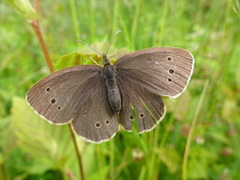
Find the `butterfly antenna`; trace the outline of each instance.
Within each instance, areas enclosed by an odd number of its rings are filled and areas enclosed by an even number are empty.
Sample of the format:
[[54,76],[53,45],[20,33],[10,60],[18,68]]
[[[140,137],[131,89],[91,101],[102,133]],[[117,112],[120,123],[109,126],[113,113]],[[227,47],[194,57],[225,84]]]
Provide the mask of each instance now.
[[91,59],[95,64],[100,66],[94,59],[90,56]]
[[89,45],[81,40],[76,40],[77,42],[81,42],[82,43],[97,53],[101,56],[103,57],[103,53],[102,55],[100,52]]
[[112,37],[110,42],[107,48],[107,50],[105,54],[107,55],[110,47],[112,43],[115,36],[121,32],[123,31],[119,30],[112,36]]

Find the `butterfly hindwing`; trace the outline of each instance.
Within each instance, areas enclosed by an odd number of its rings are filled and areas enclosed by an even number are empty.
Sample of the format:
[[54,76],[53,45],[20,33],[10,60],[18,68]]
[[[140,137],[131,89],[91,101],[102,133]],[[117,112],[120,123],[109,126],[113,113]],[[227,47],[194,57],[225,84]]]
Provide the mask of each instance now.
[[106,89],[104,82],[102,78],[97,78],[99,79],[94,79],[91,83],[93,88],[87,88],[85,93],[85,97],[79,105],[81,107],[78,112],[75,116],[72,122],[72,126],[75,132],[86,140],[97,143],[108,140],[113,137],[118,130],[118,122],[117,118],[116,113],[112,111],[107,98]]
[[124,128],[126,130],[130,131],[132,128],[133,115],[132,112],[132,107],[134,108],[136,113],[136,117],[135,117],[137,121],[138,131],[140,133],[153,129],[157,123],[161,121],[165,114],[165,107],[162,100],[159,95],[156,95],[150,92],[139,84],[134,83],[129,77],[124,77],[119,74],[117,77],[118,82],[121,94],[123,101],[123,107],[120,112],[119,117],[120,115],[120,123]]

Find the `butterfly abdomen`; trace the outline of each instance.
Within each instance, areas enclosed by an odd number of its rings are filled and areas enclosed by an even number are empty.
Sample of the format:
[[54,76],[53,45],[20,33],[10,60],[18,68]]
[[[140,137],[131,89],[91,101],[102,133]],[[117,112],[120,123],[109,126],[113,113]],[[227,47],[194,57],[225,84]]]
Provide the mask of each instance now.
[[112,110],[115,112],[119,112],[121,109],[121,97],[119,89],[116,82],[115,71],[115,67],[110,65],[106,66],[103,69],[104,78],[107,92],[108,100]]

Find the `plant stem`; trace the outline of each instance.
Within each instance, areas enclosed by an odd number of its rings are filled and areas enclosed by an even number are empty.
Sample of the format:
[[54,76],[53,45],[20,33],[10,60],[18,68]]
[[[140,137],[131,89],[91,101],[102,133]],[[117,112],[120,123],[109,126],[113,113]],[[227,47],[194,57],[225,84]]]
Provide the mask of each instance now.
[[[54,67],[51,60],[46,44],[43,38],[42,33],[40,28],[39,23],[38,21],[31,21],[31,24],[37,37],[43,53],[45,58],[45,60],[47,64],[50,71],[50,72],[54,72]],[[70,123],[69,125],[69,129],[71,133],[72,141],[73,139],[74,146],[78,159],[80,175],[82,180],[86,179],[84,177],[82,161],[81,155],[77,145],[76,139],[74,135],[74,133],[72,129]],[[35,1],[36,11],[39,11],[39,1],[37,0]]]
[[72,129],[69,123],[69,128],[71,133],[72,139],[74,143],[75,150],[78,158],[79,168],[80,173],[81,177],[82,180],[84,180],[85,179],[84,174],[82,160],[82,158],[77,145],[76,138]]
[[80,36],[80,32],[78,20],[76,6],[77,8],[76,1],[74,0],[69,0],[70,7],[72,16],[73,25],[75,33],[75,35],[78,40],[81,39]]
[[190,152],[191,140],[192,142],[193,134],[194,130],[197,123],[197,118],[199,114],[200,110],[202,106],[203,100],[206,94],[206,91],[208,87],[209,82],[208,79],[205,83],[204,88],[200,97],[199,103],[198,103],[195,115],[194,116],[191,126],[187,140],[187,143],[185,149],[183,160],[182,178],[182,180],[186,180],[187,178],[187,169],[188,159]]
[[0,166],[1,168],[2,176],[3,180],[7,180],[8,179],[7,176],[6,171],[4,165],[5,164],[1,164]]
[[90,30],[91,42],[94,42],[95,38],[95,32],[96,34],[95,29],[96,29],[95,26],[95,16],[93,0],[91,0],[88,2],[89,4],[90,9],[89,12],[90,10],[89,14],[90,18],[90,23],[89,21],[90,25]]
[[40,29],[39,22],[37,21],[32,21],[31,24],[34,30],[35,34],[36,34],[40,45],[42,50],[45,57],[45,60],[47,64],[50,71],[50,72],[54,72],[54,68],[49,55],[46,45],[43,38],[42,33]]
[[110,179],[115,179],[114,175],[115,175],[114,159],[114,140],[113,140],[109,142],[110,148],[109,147],[110,151],[110,163],[109,161],[110,169]]
[[37,15],[39,11],[39,0],[35,0],[34,4],[35,3],[34,5]]

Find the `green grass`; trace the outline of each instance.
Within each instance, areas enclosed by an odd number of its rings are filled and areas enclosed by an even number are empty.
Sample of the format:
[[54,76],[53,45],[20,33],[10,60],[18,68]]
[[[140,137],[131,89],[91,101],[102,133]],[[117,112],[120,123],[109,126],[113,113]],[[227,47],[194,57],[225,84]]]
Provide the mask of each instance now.
[[[52,59],[55,63],[62,56],[77,50],[87,48],[74,40],[80,39],[89,44],[95,44],[103,52],[112,35],[118,30],[123,30],[116,36],[109,54],[124,48],[131,51],[158,46],[172,46],[186,49],[194,55],[196,61],[194,73],[187,90],[183,95],[174,101],[164,99],[168,110],[165,118],[153,131],[139,135],[135,132],[131,133],[121,131],[111,141],[96,145],[83,142],[79,137],[78,142],[83,159],[83,166],[87,179],[167,179],[224,179],[231,180],[238,179],[240,175],[240,94],[240,65],[239,61],[240,53],[240,8],[238,0],[207,0],[197,1],[187,0],[179,1],[147,0],[101,1],[94,0],[86,1],[68,0],[70,1],[40,1],[39,19],[46,43]],[[55,126],[46,122],[33,113],[28,107],[24,99],[26,92],[35,82],[49,73],[48,69],[37,39],[23,12],[19,12],[9,3],[1,0],[0,5],[0,147],[0,179],[4,179],[4,174],[10,179],[16,178],[25,179],[79,179],[77,159],[67,126]]]

